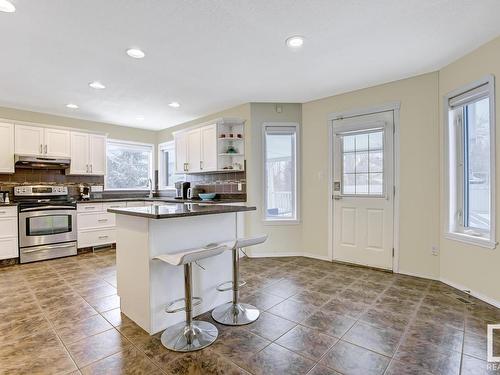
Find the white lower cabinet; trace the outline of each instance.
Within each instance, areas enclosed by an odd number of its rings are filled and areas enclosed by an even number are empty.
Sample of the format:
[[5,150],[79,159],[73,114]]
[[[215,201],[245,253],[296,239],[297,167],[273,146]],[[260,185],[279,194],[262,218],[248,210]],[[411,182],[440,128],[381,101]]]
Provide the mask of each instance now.
[[106,229],[96,230],[97,229],[91,230],[78,232],[78,248],[82,248],[89,247],[111,244],[116,242],[116,228],[104,228]]
[[6,207],[0,207],[0,259],[5,259],[16,258],[19,256],[18,247],[18,227],[17,206],[8,206]]
[[108,208],[126,207],[125,202],[113,202],[111,203],[78,203],[77,208],[77,223],[78,233],[77,238],[78,244],[78,248],[83,248],[111,244],[116,243],[115,214],[106,212]]

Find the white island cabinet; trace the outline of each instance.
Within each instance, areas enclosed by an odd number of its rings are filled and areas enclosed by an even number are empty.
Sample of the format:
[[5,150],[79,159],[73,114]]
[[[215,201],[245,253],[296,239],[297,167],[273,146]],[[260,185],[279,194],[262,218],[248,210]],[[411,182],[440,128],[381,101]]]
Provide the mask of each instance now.
[[[165,307],[171,301],[184,297],[184,279],[182,266],[174,266],[152,259],[156,256],[204,246],[211,243],[231,241],[236,239],[237,215],[247,211],[253,211],[256,207],[171,203],[158,206],[134,207],[110,209],[109,212],[116,214],[116,246],[117,286],[122,312],[151,335],[184,320],[184,313],[165,314]],[[193,309],[193,317],[231,300],[231,291],[217,292],[216,286],[232,279],[232,256],[229,250],[217,256],[200,260],[197,265],[193,265],[193,296],[200,296],[204,301]]]

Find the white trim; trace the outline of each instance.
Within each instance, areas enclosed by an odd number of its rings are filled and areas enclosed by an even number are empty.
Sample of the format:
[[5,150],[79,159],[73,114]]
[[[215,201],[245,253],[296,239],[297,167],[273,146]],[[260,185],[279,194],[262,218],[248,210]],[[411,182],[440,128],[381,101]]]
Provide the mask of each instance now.
[[487,303],[498,308],[500,308],[500,301],[496,300],[485,295],[479,292],[474,291],[460,284],[456,283],[444,278],[440,278],[440,281],[458,290],[463,291],[469,291],[468,295],[469,294],[474,297]]
[[171,141],[162,142],[157,145],[157,159],[156,170],[158,170],[158,182],[157,180],[158,191],[175,191],[175,186],[167,186],[163,187],[161,183],[163,179],[162,166],[162,159],[161,161],[162,152],[166,149],[170,149],[170,148],[172,144],[172,149],[175,155],[175,140],[171,140]]
[[[496,235],[496,130],[496,121],[495,80],[493,75],[488,75],[478,80],[470,83],[450,92],[443,97],[443,148],[443,152],[442,165],[444,173],[443,179],[442,202],[441,204],[443,224],[442,231],[446,239],[452,240],[494,250],[497,246]],[[450,230],[450,162],[449,103],[449,99],[482,85],[488,85],[489,95],[490,129],[490,223],[489,238],[481,238]]]
[[333,159],[333,137],[334,133],[333,126],[333,121],[336,120],[379,113],[393,111],[393,117],[394,130],[393,139],[393,181],[395,189],[393,196],[393,243],[394,253],[392,269],[394,273],[399,273],[400,250],[400,197],[400,109],[401,103],[397,101],[378,106],[340,112],[330,113],[327,117],[327,122],[329,138],[328,159],[328,235],[328,258],[333,261]]
[[[301,165],[302,161],[301,148],[301,128],[299,122],[263,122],[261,132],[262,161],[261,165],[262,169],[261,173],[262,183],[262,187],[261,187],[263,203],[262,218],[263,225],[284,225],[301,224]],[[267,205],[266,198],[267,197],[266,190],[266,159],[265,154],[266,144],[266,127],[286,127],[295,129],[295,212],[295,219],[268,219],[266,216],[266,206]]]
[[440,281],[439,277],[435,277],[426,275],[423,275],[419,273],[409,272],[403,270],[401,271],[396,273],[396,272],[393,273],[398,274],[409,276],[425,279],[436,281]]
[[194,124],[185,128],[183,128],[173,132],[172,133],[173,136],[187,131],[192,130],[209,125],[214,125],[212,124],[221,125],[232,125],[230,124],[239,125],[244,125],[246,122],[246,120],[240,118],[236,118],[223,117],[219,118],[215,118],[211,120],[206,121]]
[[252,250],[248,253],[250,258],[258,258],[281,257],[305,257],[325,261],[331,262],[333,261],[327,257],[329,256],[324,256],[311,253],[307,252],[282,252],[260,251],[256,251]]
[[[11,123],[15,125],[20,125],[33,126],[47,128],[62,130],[66,130],[72,132],[78,132],[82,133],[99,135],[108,136],[108,133],[104,132],[95,131],[86,129],[76,128],[64,126],[47,124],[45,123],[33,122],[23,121],[12,119],[4,118],[0,118],[0,122],[4,122]],[[62,118],[69,119],[73,118],[64,117]],[[53,116],[61,117],[57,115]]]

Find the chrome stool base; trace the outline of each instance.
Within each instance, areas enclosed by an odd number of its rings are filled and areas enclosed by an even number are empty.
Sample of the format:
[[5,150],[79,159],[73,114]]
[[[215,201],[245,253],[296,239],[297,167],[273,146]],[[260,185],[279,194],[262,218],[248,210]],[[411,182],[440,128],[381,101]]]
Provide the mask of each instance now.
[[219,323],[224,325],[235,326],[245,325],[251,323],[255,321],[259,318],[260,312],[257,308],[249,304],[229,302],[215,308],[212,312],[212,316],[215,321]]
[[185,323],[187,322],[182,322],[166,329],[161,336],[161,342],[163,346],[170,350],[178,352],[190,352],[202,349],[212,344],[218,338],[218,330],[213,324],[203,321],[193,321],[190,326]]

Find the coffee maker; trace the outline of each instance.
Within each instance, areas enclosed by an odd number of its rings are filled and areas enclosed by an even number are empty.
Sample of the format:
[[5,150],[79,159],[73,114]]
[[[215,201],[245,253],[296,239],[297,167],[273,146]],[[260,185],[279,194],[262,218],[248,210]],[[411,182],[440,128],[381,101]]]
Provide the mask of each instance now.
[[175,187],[176,191],[175,199],[188,199],[188,190],[190,187],[190,182],[186,182],[180,181],[175,183]]

